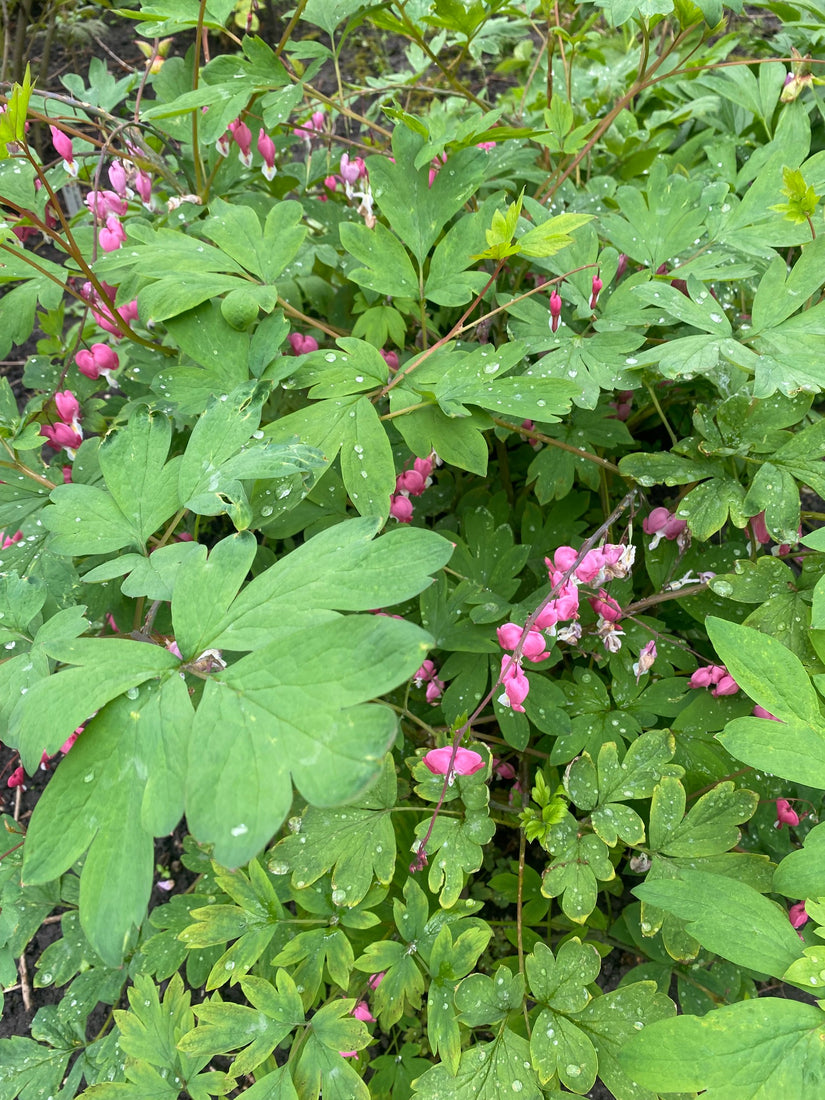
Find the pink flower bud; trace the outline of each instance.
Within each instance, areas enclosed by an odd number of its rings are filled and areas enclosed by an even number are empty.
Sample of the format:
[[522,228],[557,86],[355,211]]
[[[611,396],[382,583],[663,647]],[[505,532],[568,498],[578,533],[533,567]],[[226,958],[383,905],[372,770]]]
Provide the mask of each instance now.
[[799,815],[793,809],[789,801],[785,799],[780,798],[776,800],[776,809],[777,819],[775,827],[780,830],[786,823],[790,826],[798,826],[800,821]]
[[2,549],[6,549],[22,540],[23,536],[22,530],[18,530],[13,536],[4,536],[2,539]]
[[730,674],[725,673],[720,679],[711,693],[715,697],[727,696],[735,694],[739,691],[739,686]]
[[50,131],[54,147],[58,154],[63,159],[64,168],[73,176],[77,176],[78,168],[73,156],[73,144],[71,139],[55,126],[50,125]]
[[109,190],[93,191],[88,192],[84,200],[92,215],[99,221],[104,221],[109,214],[122,215],[127,213],[128,203],[114,191]]
[[81,445],[83,437],[66,424],[60,423],[52,426],[48,425],[42,425],[39,434],[46,438],[50,446],[56,449],[65,448],[74,451]]
[[492,149],[496,147],[496,142],[491,141],[477,143],[476,147],[482,150],[487,153],[491,153]]
[[589,597],[588,601],[593,609],[601,618],[607,622],[616,622],[621,618],[623,613],[619,604],[603,589],[600,589],[598,597]]
[[77,728],[61,746],[59,750],[63,755],[67,754],[71,749],[84,729],[84,725]]
[[405,493],[412,496],[421,496],[427,487],[427,481],[416,469],[410,469],[403,472],[396,477],[396,492]]
[[126,234],[121,223],[116,215],[111,214],[107,216],[105,227],[100,230],[98,236],[98,240],[101,248],[106,252],[111,252],[119,249],[126,240]]
[[239,118],[229,123],[229,129],[235,142],[239,149],[240,160],[248,167],[251,163],[251,151],[252,135],[248,126]]
[[433,661],[426,658],[414,675],[413,680],[414,684],[419,688],[425,683],[430,682],[436,675],[437,669]]
[[[569,546],[561,546],[553,553],[553,565],[558,572],[565,572],[572,567],[578,556],[578,551]],[[544,561],[549,565],[548,559]]]
[[108,174],[109,181],[114,192],[121,197],[125,196],[127,184],[127,174],[123,164],[119,161],[114,161],[109,167]]
[[562,306],[562,298],[555,289],[550,293],[549,304],[551,319],[551,330],[553,333],[557,332],[559,325]]
[[152,180],[150,175],[143,171],[138,171],[135,176],[134,185],[135,189],[145,207],[151,207],[151,202]]
[[341,158],[340,163],[340,173],[345,183],[352,185],[360,178],[361,173],[357,158],[351,161],[348,154],[344,153]]
[[377,989],[385,977],[386,971],[371,974],[368,980],[369,987],[374,990]]
[[390,501],[390,507],[389,511],[391,516],[401,523],[410,523],[413,513],[413,505],[409,498],[401,494],[392,494]]
[[390,371],[392,372],[397,370],[399,366],[399,358],[397,352],[393,350],[387,351],[380,349],[380,354],[384,359]]
[[788,915],[791,924],[796,929],[801,927],[810,919],[806,911],[804,902],[799,902],[790,907]]
[[603,287],[603,283],[597,274],[592,277],[591,292],[591,296],[589,306],[591,310],[595,309],[597,304],[600,291]]
[[504,649],[510,651],[514,650],[520,642],[523,632],[523,628],[512,622],[508,622],[497,628],[497,635],[500,646]]
[[445,683],[435,675],[426,686],[425,697],[427,702],[432,705],[436,704],[443,694]]
[[704,688],[718,683],[727,672],[724,666],[709,665],[699,669],[692,674],[689,680],[689,687],[694,688]]
[[324,111],[320,110],[317,110],[311,114],[311,124],[316,131],[320,131],[324,130],[326,122],[326,116]]
[[356,1019],[365,1022],[375,1022],[376,1018],[371,1013],[367,1004],[364,1000],[357,1002],[351,1013]]
[[[474,751],[459,747],[456,752],[452,770],[455,774],[464,775],[471,775],[485,767],[485,762],[482,756]],[[431,750],[423,757],[423,763],[434,775],[446,775],[448,771],[453,752],[452,747],[447,746]]]
[[7,786],[10,788],[22,787],[24,784],[24,770],[22,765],[20,765],[12,772],[7,781]]
[[272,180],[276,173],[275,159],[276,149],[274,142],[270,137],[262,127],[259,131],[257,145],[258,151],[264,161],[264,166],[262,170],[264,177],[268,180]]
[[779,722],[781,720],[764,708],[758,705],[755,705],[752,712],[753,716],[768,720]]
[[521,667],[517,662],[513,662],[511,657],[507,656],[502,658],[501,679],[504,686],[504,693],[497,699],[501,705],[509,707],[518,712],[524,713],[523,702],[529,692],[529,683]]
[[616,275],[616,281],[618,282],[622,277],[626,271],[628,262],[628,257],[625,253],[620,253],[618,259]]
[[765,513],[764,510],[750,519],[750,526],[755,542],[761,545],[764,545],[772,541],[771,536],[767,529],[765,519]]
[[295,355],[306,354],[318,350],[319,345],[316,339],[311,336],[298,333],[291,333],[287,339]]
[[62,466],[62,472],[63,480],[64,484],[72,484],[72,467],[68,465]]

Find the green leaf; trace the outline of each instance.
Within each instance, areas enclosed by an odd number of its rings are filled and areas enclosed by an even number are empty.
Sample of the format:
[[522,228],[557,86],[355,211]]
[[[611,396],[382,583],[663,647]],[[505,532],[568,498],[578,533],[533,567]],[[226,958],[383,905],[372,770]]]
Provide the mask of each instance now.
[[218,197],[210,202],[210,216],[203,224],[203,234],[238,263],[267,283],[273,283],[297,254],[307,232],[307,227],[301,224],[304,212],[299,202],[284,200],[272,205],[262,231],[259,217],[252,208],[226,202]]
[[752,311],[752,330],[749,336],[755,336],[782,323],[803,306],[808,299],[819,290],[822,284],[822,267],[825,256],[825,239],[819,238],[808,242],[802,250],[799,258],[789,273],[785,262],[777,256],[760,280],[754,297]]
[[578,923],[583,923],[594,909],[597,901],[597,879],[610,882],[616,875],[608,854],[608,848],[596,835],[575,836],[567,845],[554,852],[554,858],[545,872],[542,883],[542,894],[548,897],[562,896],[561,907],[566,916]]
[[544,943],[538,942],[531,953],[525,959],[526,972],[531,991],[536,1000],[560,1012],[567,1014],[580,1011],[591,1001],[591,993],[585,988],[597,979],[601,966],[601,959],[593,944],[583,944],[576,936],[561,944],[555,956]]
[[133,527],[140,545],[173,514],[178,506],[177,479],[173,464],[165,465],[171,440],[171,426],[166,417],[138,408],[125,427],[106,436],[99,447],[98,458],[106,485],[115,503]]
[[386,757],[379,781],[357,802],[339,810],[327,810],[309,807],[303,813],[298,831],[280,841],[270,852],[270,869],[279,874],[292,873],[293,886],[302,888],[313,884],[328,870],[332,870],[332,890],[336,904],[355,906],[365,897],[374,880],[388,886],[394,874],[396,855],[396,840],[390,812],[396,805],[397,789],[395,766],[391,756]]
[[410,676],[419,666],[427,650],[428,636],[415,625],[385,617],[351,616],[277,639],[208,680],[196,716],[187,787],[186,817],[195,836],[213,842],[216,860],[231,867],[243,864],[260,851],[286,817],[292,801],[290,772],[305,799],[316,806],[340,805],[359,795],[377,776],[382,758],[395,734],[396,718],[387,707],[363,705]]
[[175,583],[171,609],[176,641],[183,660],[193,660],[209,646],[218,624],[222,620],[248,573],[258,548],[255,537],[246,530],[224,538],[213,547],[207,559],[206,547],[199,546],[197,554],[187,555]]
[[342,441],[340,458],[343,481],[354,506],[362,516],[379,516],[386,521],[389,513],[390,496],[394,492],[396,475],[390,443],[375,407],[367,397],[363,397],[354,407],[354,417],[347,419]]
[[524,978],[519,973],[514,973],[504,966],[499,966],[494,978],[480,974],[472,974],[461,982],[455,992],[455,1005],[460,1014],[460,1022],[469,1027],[476,1027],[486,1024],[494,1024],[506,1019],[510,1013],[520,1011],[525,991]]
[[706,1100],[773,1100],[777,1095],[808,1096],[825,1082],[821,1053],[823,1014],[818,1007],[783,999],[766,997],[723,1006],[702,1017],[684,1016],[651,1024],[638,1035],[628,1036],[628,1044],[619,1057],[625,1072],[656,1092],[702,1091]]
[[548,1009],[543,1009],[536,1019],[530,1041],[532,1061],[542,1084],[548,1084],[557,1073],[562,1083],[577,1093],[589,1090],[595,1082],[598,1066],[598,1057],[592,1041],[576,1024],[565,1017]]
[[624,986],[601,997],[597,996],[576,1018],[576,1023],[590,1038],[597,1051],[599,1077],[618,1100],[657,1100],[657,1094],[651,1093],[641,1084],[635,1074],[629,1075],[621,1064],[621,1054],[630,1038],[650,1023],[672,1016],[675,1012],[675,1006],[668,996],[657,992],[655,982],[643,981]]
[[448,540],[431,532],[418,529],[395,529],[374,540],[380,521],[368,517],[342,522],[315,536],[254,579],[231,605],[213,640],[214,645],[235,650],[254,649],[269,642],[274,632],[307,621],[307,616],[315,609],[334,609],[342,611],[365,611],[398,603],[417,594],[431,583],[430,574],[446,563],[454,551]]
[[[653,904],[687,921],[686,930],[707,949],[741,966],[780,977],[800,953],[799,941],[784,911],[746,884],[727,877],[683,868],[675,869],[676,878],[643,883],[632,891],[646,903]],[[731,928],[737,928],[737,936],[731,936]]]
[[448,1097],[452,1100],[501,1100],[502,1096],[518,1095],[523,1100],[542,1100],[543,1095],[534,1071],[531,1067],[530,1049],[526,1040],[504,1026],[492,1042],[474,1045],[463,1053],[457,1073],[454,1077],[444,1065],[436,1065],[418,1078],[414,1085],[416,1098],[423,1100],[443,1100]]
[[122,693],[161,674],[178,663],[163,647],[119,639],[83,639],[73,642],[61,638],[50,643],[43,638],[43,651],[63,663],[77,666],[40,680],[19,699],[11,715],[6,739],[20,750],[22,762],[30,773],[35,769],[44,749],[53,754],[65,740],[99,708]]
[[809,726],[818,734],[825,733],[821,717],[817,695],[800,660],[778,641],[756,630],[714,617],[707,620],[708,634],[718,654],[739,686],[758,704],[783,721],[792,721]]
[[209,1059],[213,1054],[242,1050],[233,1062],[232,1073],[240,1075],[254,1071],[283,1039],[304,1022],[304,1010],[294,982],[286,971],[278,969],[275,985],[261,978],[247,978],[242,980],[242,989],[253,1006],[217,1002],[200,1004],[194,1011],[198,1019],[198,1027],[189,1030],[178,1040],[178,1048],[186,1054]]
[[56,1095],[60,1088],[72,1050],[58,1050],[21,1036],[14,1036],[0,1041],[0,1100],[14,1100],[19,1096]]
[[[486,781],[486,769],[471,776],[456,777],[456,783],[465,803],[464,819],[440,816],[435,822],[427,847],[429,863],[428,884],[432,893],[440,890],[439,901],[444,910],[452,908],[458,900],[466,882],[466,876],[480,869],[484,855],[484,846],[489,843],[495,832],[495,826],[488,815],[489,790]],[[430,824],[426,818],[416,828],[416,836],[421,840]]]
[[825,862],[825,823],[815,826],[803,840],[803,848],[792,851],[782,859],[774,873],[772,890],[791,898],[814,898],[821,895]]
[[348,277],[355,282],[380,294],[403,298],[418,297],[418,279],[407,252],[397,237],[379,221],[372,230],[363,225],[350,222],[342,222],[339,227],[340,238],[345,249],[364,266],[351,268],[348,272]]
[[567,213],[555,216],[527,231],[516,242],[519,255],[531,257],[542,258],[554,255],[572,243],[573,239],[569,234],[581,226],[592,220],[592,215]]
[[134,700],[123,697],[103,708],[87,725],[71,752],[63,759],[47,789],[38,802],[29,827],[23,874],[29,882],[47,882],[67,870],[88,848],[80,883],[80,923],[92,946],[110,966],[119,966],[133,926],[141,926],[152,885],[153,859],[153,836],[172,830],[181,817],[183,805],[183,765],[192,719],[191,705],[184,682],[174,675],[158,689],[150,685]]
[[[392,140],[394,163],[386,156],[367,158],[371,184],[379,210],[421,265],[446,224],[477,190],[487,170],[487,158],[482,151],[472,147],[451,154],[445,170],[438,173],[431,187],[429,183],[429,163],[416,169],[415,160],[424,143],[423,138],[402,125],[394,126]],[[413,296],[418,297],[417,277]]]
[[749,819],[755,811],[759,800],[757,793],[746,790],[736,790],[732,781],[722,782],[698,799],[684,818],[685,793],[679,779],[664,777],[656,787],[651,805],[651,848],[670,856],[691,858],[711,855],[727,851],[738,843],[740,835],[738,824]]

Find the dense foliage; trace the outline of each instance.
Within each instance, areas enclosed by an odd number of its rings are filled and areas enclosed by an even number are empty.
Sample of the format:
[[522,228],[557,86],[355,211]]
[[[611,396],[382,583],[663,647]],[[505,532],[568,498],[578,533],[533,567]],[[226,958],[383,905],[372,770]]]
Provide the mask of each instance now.
[[[815,54],[825,32],[819,7],[795,0],[748,10],[714,0],[599,0],[567,9],[546,0],[302,0],[266,38],[251,0],[146,0],[125,11],[148,54],[145,70],[115,77],[99,59],[56,94],[15,83],[0,115],[0,354],[36,338],[23,372],[24,404],[0,378],[0,609],[2,741],[20,755],[10,788],[42,766],[55,771],[26,828],[7,815],[8,849],[0,860],[0,986],[14,986],[17,960],[49,914],[60,913],[62,935],[41,954],[33,984],[64,989],[23,1034],[0,1041],[0,1100],[54,1096],[138,1100],[244,1095],[254,1100],[487,1100],[587,1094],[598,1078],[617,1100],[705,1095],[712,1100],[813,1096],[825,1081],[823,1013],[825,898],[825,561],[824,510],[825,109]],[[186,818],[181,887],[155,859],[154,843]],[[169,899],[146,912],[156,880]]]

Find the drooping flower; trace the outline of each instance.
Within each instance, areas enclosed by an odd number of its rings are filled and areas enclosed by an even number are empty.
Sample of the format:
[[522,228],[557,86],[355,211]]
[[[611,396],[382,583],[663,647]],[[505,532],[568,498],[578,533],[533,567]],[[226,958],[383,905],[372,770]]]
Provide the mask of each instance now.
[[71,139],[54,125],[49,126],[53,145],[58,154],[62,158],[64,168],[71,176],[76,177],[78,173],[78,166],[73,155],[73,144]]
[[371,1013],[368,1005],[366,1001],[362,1000],[357,1002],[351,1013],[355,1018],[363,1022],[375,1022],[376,1018]]
[[776,808],[777,820],[775,824],[775,828],[780,829],[786,824],[790,826],[795,826],[799,825],[800,820],[799,816],[792,807],[790,802],[787,799],[779,798],[776,801]]
[[57,450],[65,448],[70,452],[76,451],[83,441],[83,437],[68,425],[63,423],[52,425],[42,425],[39,434],[45,437],[50,445]]
[[795,929],[802,927],[810,918],[806,911],[804,902],[800,901],[790,907],[788,915],[790,922]]
[[591,287],[591,296],[589,306],[591,310],[595,309],[598,301],[599,294],[603,286],[603,282],[598,275],[593,275]]
[[[483,757],[475,751],[459,747],[456,751],[452,769],[453,773],[461,775],[470,775],[486,767]],[[454,752],[450,745],[441,748],[430,750],[423,758],[423,763],[433,774],[446,775],[450,767],[450,762]]]
[[24,783],[24,770],[22,765],[20,765],[12,772],[7,781],[7,786],[10,788],[22,787]]
[[410,523],[413,515],[413,505],[409,498],[400,493],[397,493],[390,496],[390,503],[389,514],[400,523]]
[[649,549],[654,550],[663,538],[670,541],[684,538],[687,525],[686,521],[680,519],[666,508],[662,506],[652,510],[650,514],[643,521],[642,526],[645,533],[654,536],[649,545]]
[[139,196],[144,206],[150,209],[152,208],[152,198],[151,194],[152,188],[152,180],[149,174],[139,169],[135,176],[134,184],[135,190]]
[[289,335],[288,341],[295,355],[306,354],[318,350],[319,345],[316,339],[312,336],[294,332]]
[[93,380],[97,380],[102,374],[111,384],[111,372],[119,368],[120,362],[117,353],[107,345],[102,343],[95,343],[88,349],[81,349],[75,356],[75,362],[80,373]]
[[393,350],[387,351],[383,349],[379,349],[380,354],[384,359],[390,371],[392,372],[397,370],[399,366],[399,360],[398,353]]
[[242,119],[239,118],[229,123],[229,129],[235,142],[239,149],[239,158],[242,164],[247,168],[251,167],[252,161],[252,153],[251,149],[252,137],[250,129]]
[[98,237],[98,241],[101,248],[106,252],[112,252],[121,248],[126,239],[126,233],[117,215],[113,214],[109,214],[106,219],[105,226],[99,230]]
[[529,692],[529,682],[520,664],[509,656],[503,656],[500,677],[505,691],[497,698],[500,705],[510,708],[517,712],[524,713],[523,703]]
[[126,195],[127,181],[127,173],[122,163],[118,160],[113,162],[109,167],[108,172],[109,181],[114,192],[119,196],[123,197]]
[[562,301],[561,297],[555,288],[550,294],[549,303],[551,322],[551,332],[556,333],[559,327],[562,307]]
[[104,222],[109,215],[121,216],[127,213],[128,207],[128,202],[113,190],[101,190],[97,191],[91,190],[85,197],[85,203],[97,221]]
[[643,648],[640,653],[638,661],[632,665],[637,684],[642,675],[646,674],[653,665],[657,657],[657,649],[655,641],[651,639]]
[[275,163],[276,148],[274,142],[264,129],[260,127],[257,143],[258,150],[264,162],[262,173],[267,180],[271,181],[276,174],[277,170]]
[[427,702],[432,705],[436,704],[443,694],[445,687],[445,683],[435,675],[426,686],[425,697]]
[[597,597],[589,597],[588,601],[593,609],[600,618],[607,622],[615,623],[621,618],[623,613],[622,609],[615,599],[609,596],[606,590],[601,588]]

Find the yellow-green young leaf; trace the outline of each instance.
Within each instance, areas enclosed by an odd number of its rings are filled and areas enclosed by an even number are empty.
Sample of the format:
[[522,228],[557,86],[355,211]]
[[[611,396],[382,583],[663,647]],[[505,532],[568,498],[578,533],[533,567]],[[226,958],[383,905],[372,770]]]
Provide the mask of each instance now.
[[774,1100],[778,1097],[817,1097],[825,1086],[825,1064],[822,1057],[825,1016],[819,1007],[778,998],[760,998],[723,1006],[702,1017],[684,1016],[651,1024],[638,1035],[630,1035],[619,1058],[625,1073],[656,1093],[702,1091],[703,1100]]
[[519,238],[517,242],[519,255],[538,258],[552,256],[572,243],[573,239],[569,234],[581,226],[592,220],[592,215],[574,214],[565,214],[552,218],[529,230]]
[[0,117],[0,160],[5,159],[9,154],[6,143],[25,142],[25,128],[26,116],[32,88],[30,65],[27,64],[22,85],[15,83],[12,88],[5,111]]
[[782,192],[787,198],[787,202],[771,206],[770,209],[783,213],[787,219],[795,224],[802,224],[810,219],[815,212],[820,197],[811,185],[807,184],[800,170],[783,167],[783,184]]

